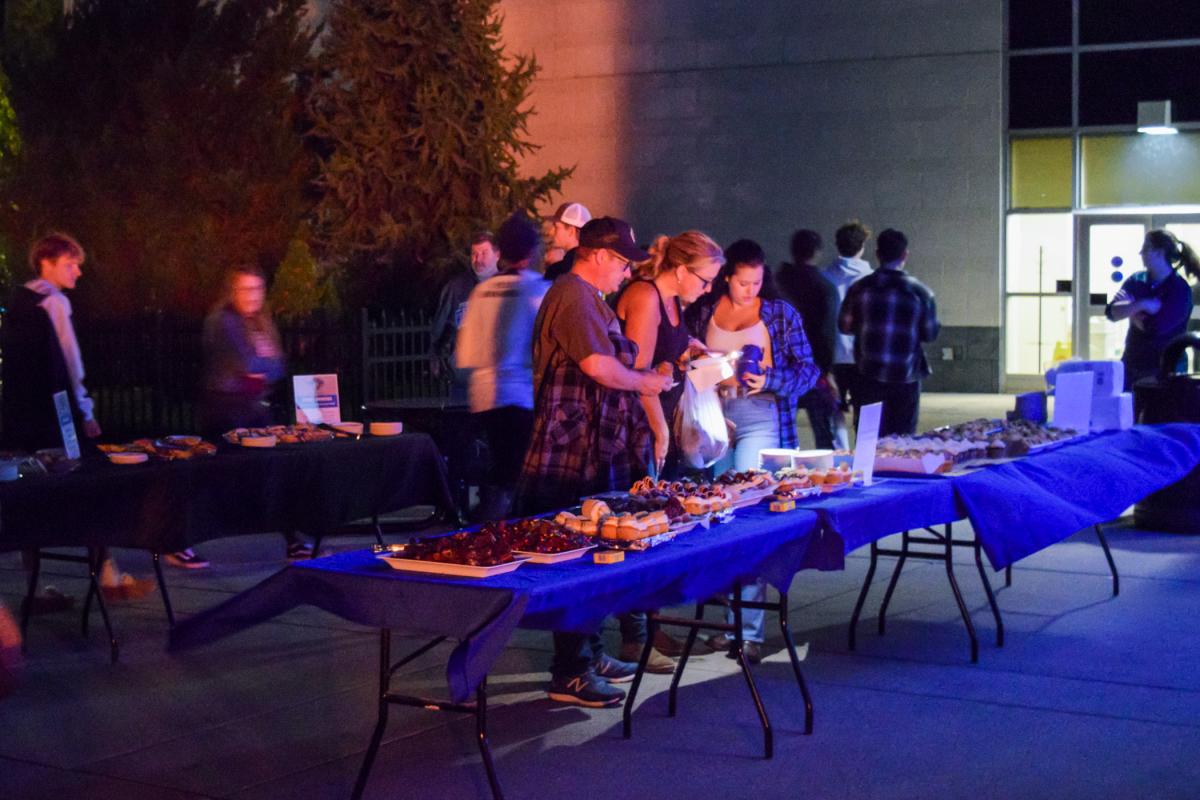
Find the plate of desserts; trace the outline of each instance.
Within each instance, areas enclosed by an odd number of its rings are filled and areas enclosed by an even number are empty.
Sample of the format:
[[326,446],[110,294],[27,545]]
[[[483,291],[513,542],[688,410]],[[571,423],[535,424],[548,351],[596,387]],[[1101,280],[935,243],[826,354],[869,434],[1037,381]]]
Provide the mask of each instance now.
[[411,539],[401,553],[386,552],[377,556],[394,569],[413,572],[458,577],[485,578],[513,571],[521,566],[527,559],[514,554],[508,537],[498,528],[498,524],[488,524],[477,530],[464,530],[443,536]]

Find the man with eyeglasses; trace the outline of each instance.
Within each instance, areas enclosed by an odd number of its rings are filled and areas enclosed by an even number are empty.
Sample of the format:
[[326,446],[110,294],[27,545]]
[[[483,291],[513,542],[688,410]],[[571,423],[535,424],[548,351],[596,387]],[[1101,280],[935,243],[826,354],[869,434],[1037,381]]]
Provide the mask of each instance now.
[[[591,220],[583,227],[572,271],[555,281],[544,297],[534,328],[534,428],[518,488],[518,504],[522,513],[531,514],[560,509],[576,503],[581,496],[626,488],[644,473],[650,453],[651,435],[638,396],[654,396],[670,387],[672,378],[653,371],[633,369],[637,346],[622,335],[616,316],[604,300],[604,296],[617,290],[630,273],[631,262],[647,260],[648,254],[636,246],[631,227],[622,220],[606,217]],[[604,655],[598,631],[591,635],[555,633],[550,699],[595,708],[621,705],[625,693],[609,684],[631,681],[636,666]]]

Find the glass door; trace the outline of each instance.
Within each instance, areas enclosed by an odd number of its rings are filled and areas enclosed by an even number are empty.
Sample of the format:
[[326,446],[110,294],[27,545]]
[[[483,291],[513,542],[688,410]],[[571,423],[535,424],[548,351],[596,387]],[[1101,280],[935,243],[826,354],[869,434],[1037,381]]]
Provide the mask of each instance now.
[[1200,214],[1177,215],[1135,214],[1131,215],[1081,215],[1077,217],[1077,238],[1079,245],[1074,296],[1076,302],[1075,339],[1081,345],[1075,348],[1077,357],[1088,359],[1119,359],[1123,351],[1128,322],[1111,322],[1104,315],[1105,306],[1127,278],[1143,269],[1139,253],[1146,233],[1153,228],[1164,228],[1189,244],[1200,244]]
[[1077,274],[1074,296],[1077,302],[1075,321],[1076,342],[1075,355],[1084,359],[1100,360],[1121,359],[1128,322],[1110,322],[1105,315],[1105,306],[1129,276],[1143,269],[1139,253],[1146,233],[1151,228],[1152,220],[1149,215],[1107,216],[1079,215],[1077,219],[1078,225],[1079,257],[1076,264]]

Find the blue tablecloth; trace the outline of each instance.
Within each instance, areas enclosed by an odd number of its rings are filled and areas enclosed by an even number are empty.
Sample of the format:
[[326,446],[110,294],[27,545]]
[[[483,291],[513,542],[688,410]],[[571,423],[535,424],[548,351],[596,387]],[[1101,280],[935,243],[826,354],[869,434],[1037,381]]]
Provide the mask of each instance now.
[[944,479],[903,479],[880,478],[870,487],[860,487],[803,501],[804,509],[818,512],[824,537],[814,537],[809,559],[816,562],[819,548],[828,558],[830,565],[821,568],[841,568],[842,563],[832,566],[835,551],[839,558],[864,545],[898,532],[947,523],[964,518],[966,512],[957,502],[951,482]]
[[1116,518],[1131,505],[1184,477],[1200,464],[1200,425],[1173,424],[1157,426],[1138,426],[1129,430],[1102,434],[1018,461],[997,465],[948,480],[966,512],[993,567],[1000,570],[1084,528]]
[[170,634],[172,651],[209,642],[252,626],[303,604],[313,605],[357,623],[394,630],[405,636],[431,638],[444,635],[459,641],[446,667],[451,696],[460,703],[469,697],[499,655],[515,627],[584,632],[595,630],[609,614],[671,606],[728,590],[734,582],[762,576],[778,588],[786,588],[795,572],[812,565],[805,559],[811,539],[817,529],[817,514],[803,510],[773,515],[764,505],[739,511],[735,521],[686,533],[672,542],[646,552],[627,554],[624,563],[597,566],[589,558],[553,565],[527,564],[510,573],[480,580],[431,576],[394,570],[365,550],[297,563],[218,606],[180,623]]

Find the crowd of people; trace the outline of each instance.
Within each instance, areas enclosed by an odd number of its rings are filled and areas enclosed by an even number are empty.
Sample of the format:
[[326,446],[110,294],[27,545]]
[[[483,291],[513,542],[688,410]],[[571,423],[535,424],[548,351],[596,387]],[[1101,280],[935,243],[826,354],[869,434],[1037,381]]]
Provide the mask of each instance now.
[[[901,231],[886,229],[876,236],[874,268],[863,258],[872,232],[855,220],[835,231],[836,256],[823,266],[823,238],[814,230],[800,229],[791,238],[790,261],[774,269],[760,244],[744,238],[723,247],[699,230],[658,237],[644,250],[627,221],[594,216],[579,202],[567,202],[540,226],[516,213],[494,233],[480,232],[470,240],[470,270],[452,277],[442,291],[433,329],[434,363],[456,376],[456,394],[468,404],[487,442],[492,464],[475,515],[482,521],[573,506],[582,496],[627,488],[646,474],[670,478],[684,474],[675,424],[689,360],[741,350],[738,372],[717,387],[732,446],[714,470],[756,468],[760,449],[797,445],[796,414],[804,411],[818,448],[848,446],[846,412],[882,402],[880,435],[915,433],[922,380],[931,373],[921,345],[936,340],[940,328],[933,293],[907,270],[909,242]],[[32,278],[13,292],[3,327],[3,446],[30,452],[63,443],[52,396],[65,393],[84,448],[93,447],[102,432],[84,381],[85,372],[67,295],[82,275],[84,248],[66,233],[39,239],[29,250]],[[203,434],[214,438],[230,428],[271,423],[267,395],[286,370],[280,338],[266,304],[266,276],[255,266],[235,266],[204,327],[205,374],[197,407]],[[1165,343],[1182,331],[1191,312],[1190,291],[1178,268],[1200,278],[1200,259],[1167,230],[1148,233],[1141,254],[1146,271],[1129,278],[1107,309],[1110,318],[1132,320],[1125,355],[1127,384],[1157,369]],[[631,680],[647,635],[646,613],[622,615],[620,659],[605,653],[598,633],[554,635],[551,699],[594,707],[620,705],[625,694],[613,684]],[[100,582],[108,600],[142,596],[154,585],[121,572],[106,554]],[[742,614],[746,655],[756,662],[763,639],[763,611]],[[680,643],[659,631],[648,669],[671,672]],[[71,599],[48,587],[34,597],[35,612],[70,606]],[[288,559],[309,558],[313,548],[292,532],[285,532]],[[167,555],[167,563],[184,569],[209,566],[192,550]],[[762,600],[766,588],[760,580],[743,588],[745,600]],[[730,650],[731,638],[723,633],[707,642],[712,650]],[[0,630],[11,641],[11,619]]]
[[[822,239],[814,230],[798,230],[792,240],[792,262],[773,270],[762,245],[745,238],[723,247],[699,230],[658,237],[644,250],[627,221],[594,216],[579,202],[567,202],[546,220],[541,237],[534,221],[517,213],[494,234],[480,233],[472,241],[472,255],[478,242],[489,242],[498,256],[498,274],[486,279],[477,269],[451,278],[435,318],[459,322],[437,331],[435,359],[443,361],[442,342],[452,337],[456,344],[452,367],[492,455],[491,469],[474,516],[481,520],[544,512],[572,505],[585,495],[624,489],[646,474],[670,478],[684,475],[674,424],[690,359],[735,351],[753,354],[718,389],[732,444],[714,470],[757,468],[761,449],[797,446],[796,411],[805,410],[819,447],[847,444],[844,411],[868,401],[885,403],[883,433],[914,432],[920,381],[929,373],[920,345],[937,337],[938,324],[932,292],[905,271],[907,240],[893,229],[879,234],[879,275],[861,258],[871,234],[860,222],[847,223],[835,234],[839,255],[834,264],[821,269]],[[551,698],[591,706],[619,705],[624,693],[612,685],[631,679],[648,632],[644,611],[619,617],[622,645],[617,659],[603,652],[600,635],[555,634]],[[659,631],[647,666],[650,671],[671,672],[681,644]],[[750,660],[761,658],[763,611],[743,613],[743,635]],[[766,586],[760,580],[744,587],[744,599],[763,601]],[[710,649],[729,651],[733,637],[724,634],[708,639]],[[463,303],[460,285],[475,284]]]

